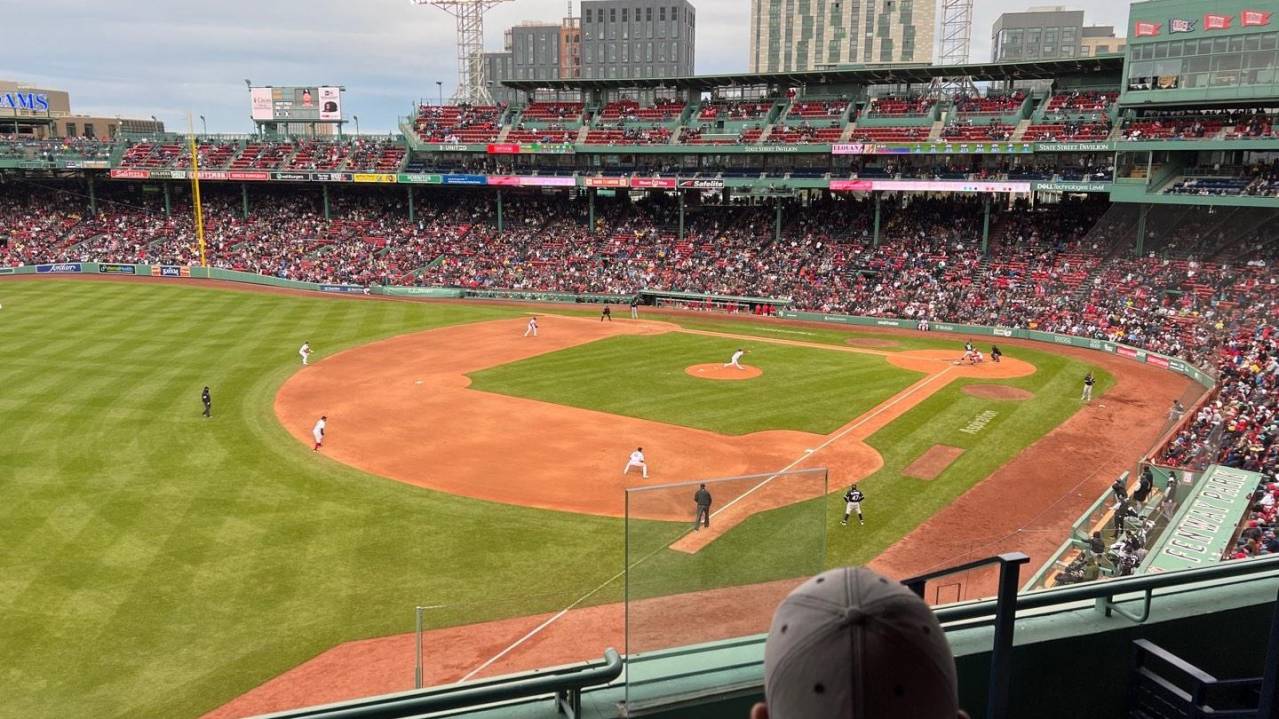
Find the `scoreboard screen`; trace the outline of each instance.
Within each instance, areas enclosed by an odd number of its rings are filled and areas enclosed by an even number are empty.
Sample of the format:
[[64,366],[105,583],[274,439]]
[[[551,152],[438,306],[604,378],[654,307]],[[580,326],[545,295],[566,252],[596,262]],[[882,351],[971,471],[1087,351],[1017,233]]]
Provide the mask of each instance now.
[[318,121],[338,122],[342,120],[341,99],[341,89],[337,86],[286,86],[282,87],[254,87],[250,89],[252,120],[269,122],[274,121],[313,122]]

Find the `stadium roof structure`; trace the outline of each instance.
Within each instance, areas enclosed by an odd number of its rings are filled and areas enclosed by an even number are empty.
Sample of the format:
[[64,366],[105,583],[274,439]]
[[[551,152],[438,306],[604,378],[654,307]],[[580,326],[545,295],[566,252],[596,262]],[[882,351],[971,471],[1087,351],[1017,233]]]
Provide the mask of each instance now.
[[516,90],[531,91],[540,89],[585,91],[642,88],[664,88],[702,90],[731,86],[755,86],[769,84],[789,86],[894,84],[925,84],[939,77],[966,76],[977,82],[1052,79],[1062,76],[1111,75],[1118,77],[1123,70],[1124,54],[1111,54],[1077,59],[968,64],[943,66],[931,65],[896,65],[853,67],[791,72],[759,73],[739,73],[652,78],[583,79],[506,81],[501,84]]

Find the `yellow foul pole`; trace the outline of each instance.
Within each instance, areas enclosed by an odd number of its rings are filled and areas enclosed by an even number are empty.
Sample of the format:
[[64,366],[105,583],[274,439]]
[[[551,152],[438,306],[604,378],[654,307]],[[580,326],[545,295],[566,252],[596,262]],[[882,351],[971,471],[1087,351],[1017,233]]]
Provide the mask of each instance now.
[[188,141],[191,164],[191,180],[193,196],[194,220],[199,252],[201,267],[207,267],[206,248],[203,219],[203,211],[200,190],[198,152],[191,113],[188,113],[188,120],[189,128]]

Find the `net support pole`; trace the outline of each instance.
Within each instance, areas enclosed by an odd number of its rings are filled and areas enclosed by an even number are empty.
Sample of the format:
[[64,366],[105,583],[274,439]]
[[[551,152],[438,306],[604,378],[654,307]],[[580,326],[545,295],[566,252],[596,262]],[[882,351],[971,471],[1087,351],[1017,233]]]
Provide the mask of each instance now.
[[242,218],[247,220],[249,216],[249,201],[247,187],[247,183],[241,183],[242,207]]
[[326,221],[331,220],[331,211],[329,193],[329,185],[325,183],[322,187],[323,213]]
[[97,215],[96,192],[95,174],[89,173],[87,178],[90,209],[92,215]]
[[504,222],[503,209],[502,192],[499,188],[496,192],[496,206],[497,228],[499,234],[504,233]]
[[414,686],[417,690],[423,688],[424,671],[423,656],[424,607],[419,606],[415,608],[416,619],[415,640],[415,673]]
[[682,190],[678,190],[679,204],[679,235],[678,237],[681,242],[685,239],[685,194]]
[[411,184],[407,186],[408,216],[410,222],[416,221],[414,187]]
[[988,256],[988,249],[990,229],[990,221],[991,199],[990,194],[985,194],[983,203],[984,207],[983,218],[982,245],[982,256]]
[[166,218],[172,216],[171,191],[171,187],[169,183],[165,183],[162,185]]
[[874,193],[874,201],[875,207],[873,229],[873,246],[878,247],[880,243],[881,209],[881,205],[882,193]]
[[782,217],[783,213],[782,206],[782,202],[778,200],[775,206],[774,239],[774,241],[780,242],[782,231]]
[[1141,257],[1144,253],[1144,241],[1146,234],[1147,219],[1151,206],[1149,203],[1139,205],[1136,233],[1135,250],[1136,256]]
[[595,205],[596,193],[595,189],[592,188],[588,190],[588,231],[593,234],[595,231]]

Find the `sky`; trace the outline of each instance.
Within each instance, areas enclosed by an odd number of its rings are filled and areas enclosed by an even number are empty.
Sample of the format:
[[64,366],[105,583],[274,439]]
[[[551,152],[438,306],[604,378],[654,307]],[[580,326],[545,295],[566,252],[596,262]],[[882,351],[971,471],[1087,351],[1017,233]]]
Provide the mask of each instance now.
[[[81,0],[44,0],[34,3],[6,3],[3,13],[7,33],[0,63],[0,78],[70,92],[73,113],[144,118],[155,115],[171,130],[186,130],[188,114],[206,117],[209,132],[251,132],[246,78],[259,85],[344,85],[344,114],[358,117],[361,132],[391,132],[419,98],[435,98],[440,80],[447,98],[456,83],[455,26],[453,18],[439,9],[400,0],[223,0],[213,5],[188,0],[130,0],[118,3],[86,3]],[[697,73],[746,72],[750,0],[691,0],[697,10]],[[486,17],[486,48],[501,50],[503,29],[524,20],[556,22],[566,13],[568,0],[512,0],[492,9]],[[1050,0],[975,0],[971,60],[989,61],[990,26],[1000,13],[1055,3]],[[1129,1],[1059,0],[1068,8],[1085,10],[1085,24],[1125,26]]]

